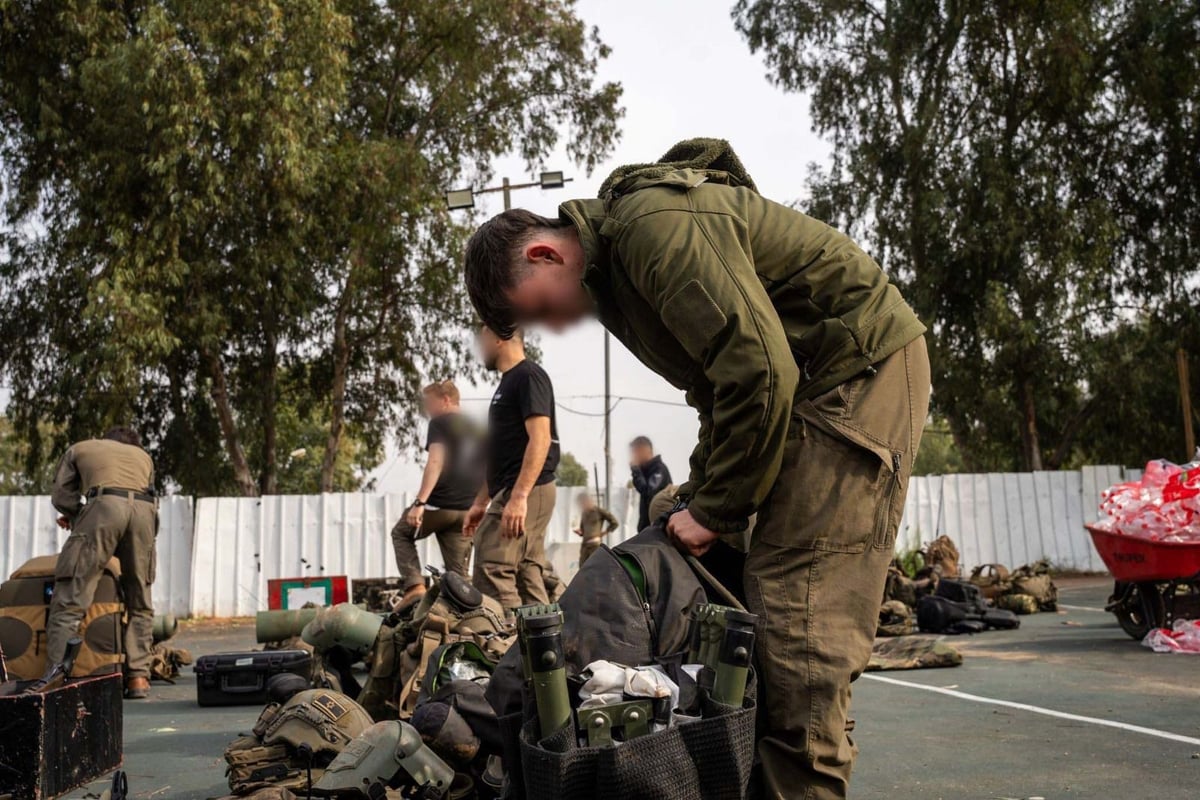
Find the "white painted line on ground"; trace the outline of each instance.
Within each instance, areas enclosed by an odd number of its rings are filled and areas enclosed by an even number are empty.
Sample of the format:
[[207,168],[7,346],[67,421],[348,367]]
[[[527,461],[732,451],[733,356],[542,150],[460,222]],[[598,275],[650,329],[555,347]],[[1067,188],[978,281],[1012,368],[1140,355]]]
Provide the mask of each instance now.
[[1122,730],[1193,745],[1200,745],[1200,738],[1196,738],[1112,720],[1083,716],[1027,704],[985,697],[954,690],[872,674],[863,674],[862,678],[904,687],[918,689],[975,702],[1011,708],[1052,717]]
[[1102,608],[1083,606],[1072,605],[1057,603],[1059,608],[1070,610],[1095,612],[1102,613],[1108,613]]

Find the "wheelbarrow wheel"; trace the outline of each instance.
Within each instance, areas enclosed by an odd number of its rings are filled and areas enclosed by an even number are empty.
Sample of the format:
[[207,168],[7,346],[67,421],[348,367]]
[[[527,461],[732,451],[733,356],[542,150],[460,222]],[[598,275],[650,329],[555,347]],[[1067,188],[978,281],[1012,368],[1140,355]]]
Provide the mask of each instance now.
[[1125,598],[1112,610],[1121,628],[1131,637],[1140,641],[1153,629],[1165,625],[1165,603],[1157,585],[1153,581],[1127,585],[1118,582],[1113,596]]

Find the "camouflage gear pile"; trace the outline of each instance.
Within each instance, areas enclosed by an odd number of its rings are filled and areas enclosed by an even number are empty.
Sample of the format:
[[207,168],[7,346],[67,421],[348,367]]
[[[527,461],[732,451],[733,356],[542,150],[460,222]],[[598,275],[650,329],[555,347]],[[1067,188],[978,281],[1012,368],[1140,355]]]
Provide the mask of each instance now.
[[[504,610],[496,600],[473,589],[458,576],[451,573],[442,576],[412,610],[412,615],[409,619],[391,620],[381,628],[373,648],[366,658],[369,676],[358,699],[375,720],[409,719],[415,710],[418,696],[431,656],[441,646],[458,642],[473,642],[491,662],[498,662],[515,640],[515,628],[505,620]],[[447,584],[453,584],[454,591],[446,591]]]
[[253,735],[238,737],[225,750],[229,788],[236,796],[245,796],[264,788],[295,790],[308,789],[310,780],[315,782],[335,756],[372,723],[371,718],[357,703],[345,695],[326,689],[311,689],[297,693],[284,704],[272,703],[265,707],[253,729]]
[[1011,588],[1011,582],[1009,578],[1009,572],[1006,567],[1000,564],[985,564],[975,567],[972,571],[969,581],[980,589],[983,596],[989,600],[993,600],[997,597],[1008,592]]
[[174,683],[180,672],[180,667],[193,664],[193,657],[189,650],[181,648],[175,648],[161,642],[154,645],[151,652],[150,673],[151,679]]
[[935,636],[907,636],[902,638],[884,639],[875,641],[867,671],[880,671],[951,667],[962,665],[962,656],[957,649]]
[[877,637],[907,636],[916,633],[917,629],[915,617],[912,608],[898,600],[886,600],[881,606],[876,634]]
[[925,565],[944,578],[955,578],[959,576],[959,562],[960,554],[953,540],[949,536],[943,535],[928,543],[922,553]]
[[1040,611],[1055,611],[1057,607],[1057,588],[1052,580],[1048,561],[1042,560],[1033,564],[1022,566],[1011,573],[1012,593],[1017,594],[1029,595],[1035,599]]
[[1019,593],[1010,593],[995,598],[993,602],[996,608],[1004,609],[1020,615],[1038,613],[1039,605],[1037,599],[1031,595]]

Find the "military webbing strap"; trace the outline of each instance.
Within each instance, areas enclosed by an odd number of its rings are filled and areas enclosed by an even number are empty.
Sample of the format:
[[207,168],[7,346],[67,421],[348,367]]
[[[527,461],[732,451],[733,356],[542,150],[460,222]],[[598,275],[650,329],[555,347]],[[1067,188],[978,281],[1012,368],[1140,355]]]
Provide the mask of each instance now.
[[438,647],[450,639],[450,624],[448,620],[431,613],[425,618],[420,635],[417,662],[412,673],[405,681],[398,694],[397,705],[401,718],[408,718],[414,713],[420,688],[430,658]]

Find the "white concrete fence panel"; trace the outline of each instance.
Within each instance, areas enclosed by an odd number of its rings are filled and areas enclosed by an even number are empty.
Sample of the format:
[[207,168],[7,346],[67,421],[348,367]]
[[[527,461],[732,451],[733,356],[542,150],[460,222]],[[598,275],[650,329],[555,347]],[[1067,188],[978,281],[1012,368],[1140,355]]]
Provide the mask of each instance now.
[[[409,502],[404,495],[349,493],[343,494],[198,499],[172,495],[162,499],[155,600],[159,611],[198,616],[246,616],[266,607],[268,578],[345,574],[353,578],[389,576],[396,573],[389,533]],[[1111,484],[1138,477],[1140,471],[1102,465],[1073,472],[1000,473],[913,477],[897,539],[897,551],[911,550],[943,533],[956,541],[965,567],[994,562],[1015,566],[1045,557],[1061,569],[1103,570],[1083,525],[1096,517],[1101,492]],[[0,497],[0,576],[6,576],[31,557],[58,551],[67,535],[55,525],[56,514],[45,496]],[[579,516],[576,499],[586,488],[561,489],[547,535],[547,550],[560,576],[568,580],[577,568],[579,538],[572,533]],[[624,522],[608,543],[623,541],[636,533],[637,495],[626,487],[613,491],[613,512]],[[435,538],[424,539],[418,548],[424,563],[442,566]]]

